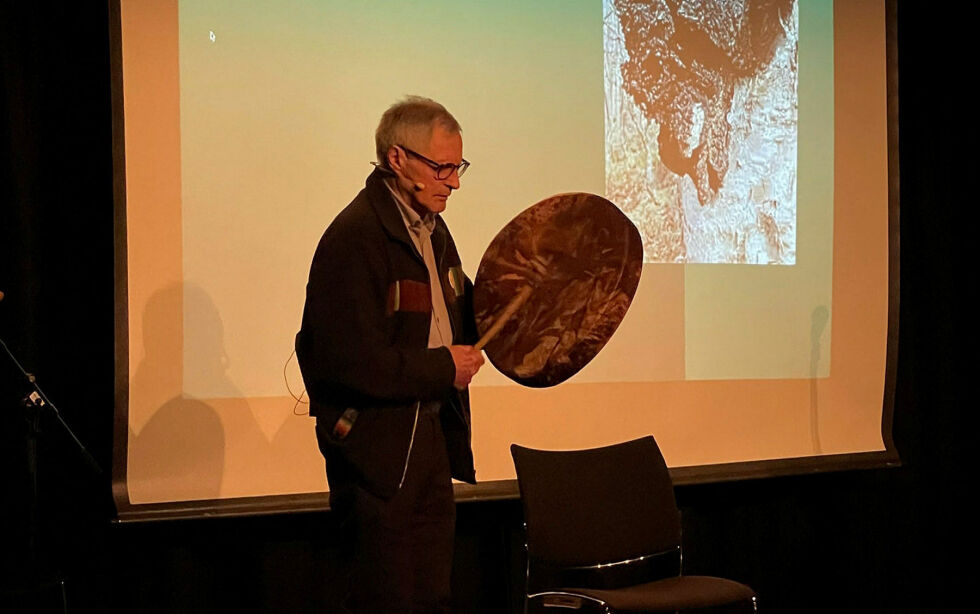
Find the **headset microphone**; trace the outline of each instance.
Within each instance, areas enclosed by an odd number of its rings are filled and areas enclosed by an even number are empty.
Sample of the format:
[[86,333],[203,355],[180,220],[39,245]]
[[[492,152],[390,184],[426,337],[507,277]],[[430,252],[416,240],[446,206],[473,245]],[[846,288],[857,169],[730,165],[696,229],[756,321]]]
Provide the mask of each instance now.
[[414,189],[417,191],[421,191],[423,190],[427,187],[424,183],[418,182],[414,184]]

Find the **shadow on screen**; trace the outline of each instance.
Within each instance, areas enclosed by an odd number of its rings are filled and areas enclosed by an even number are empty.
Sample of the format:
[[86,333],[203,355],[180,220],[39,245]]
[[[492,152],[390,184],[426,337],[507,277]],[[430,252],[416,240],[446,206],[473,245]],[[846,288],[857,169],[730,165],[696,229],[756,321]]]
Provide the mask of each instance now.
[[829,321],[830,315],[827,306],[820,305],[814,309],[811,315],[811,334],[810,341],[811,345],[810,362],[810,422],[811,438],[814,454],[822,454],[822,449],[819,430],[819,404],[817,382],[821,357],[821,339]]
[[171,284],[153,294],[147,303],[142,319],[144,353],[132,379],[130,401],[128,477],[131,498],[135,503],[144,501],[209,499],[219,495],[225,466],[226,438],[220,415],[209,404],[183,395],[184,303],[188,303],[188,312],[207,320],[213,333],[195,348],[200,355],[197,365],[214,370],[210,375],[220,377],[224,353],[222,327],[219,314],[211,299],[203,290],[189,284]]
[[[295,466],[317,466],[321,463],[312,434],[314,425],[308,417],[293,414],[291,400],[257,398],[249,401],[227,372],[230,367],[221,315],[210,295],[194,283],[172,284],[151,295],[143,315],[144,355],[136,368],[131,384],[129,426],[128,482],[131,503],[145,503],[211,499],[322,490],[326,483],[321,472],[307,476],[293,470]],[[200,396],[192,396],[184,391],[201,391]],[[282,467],[281,471],[269,471],[273,467]]]

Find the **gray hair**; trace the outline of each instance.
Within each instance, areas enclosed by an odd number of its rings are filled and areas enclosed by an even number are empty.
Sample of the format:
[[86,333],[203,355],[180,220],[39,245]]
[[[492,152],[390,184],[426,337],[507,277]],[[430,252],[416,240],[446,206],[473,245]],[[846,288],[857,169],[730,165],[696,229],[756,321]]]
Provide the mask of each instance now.
[[422,148],[429,143],[434,126],[438,124],[452,135],[462,131],[456,119],[440,104],[431,99],[419,96],[407,96],[389,107],[382,116],[375,134],[377,162],[384,167],[388,167],[387,152],[392,146],[401,145],[415,149]]

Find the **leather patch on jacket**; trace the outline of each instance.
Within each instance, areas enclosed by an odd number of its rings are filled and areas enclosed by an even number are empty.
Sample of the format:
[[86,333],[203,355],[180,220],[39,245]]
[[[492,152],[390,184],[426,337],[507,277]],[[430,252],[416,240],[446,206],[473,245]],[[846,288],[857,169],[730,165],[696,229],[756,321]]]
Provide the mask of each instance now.
[[389,316],[399,311],[406,312],[432,313],[431,291],[428,284],[421,282],[406,279],[393,282],[389,288],[386,308],[386,312]]

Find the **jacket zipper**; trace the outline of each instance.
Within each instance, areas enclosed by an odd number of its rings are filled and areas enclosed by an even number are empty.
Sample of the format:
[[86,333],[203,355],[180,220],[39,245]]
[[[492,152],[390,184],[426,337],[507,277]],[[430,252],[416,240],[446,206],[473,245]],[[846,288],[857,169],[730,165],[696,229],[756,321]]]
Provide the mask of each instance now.
[[406,456],[402,475],[398,487],[399,491],[400,490],[406,478],[410,457],[414,442],[418,421],[421,401],[417,401],[416,405],[414,422],[408,450]]

